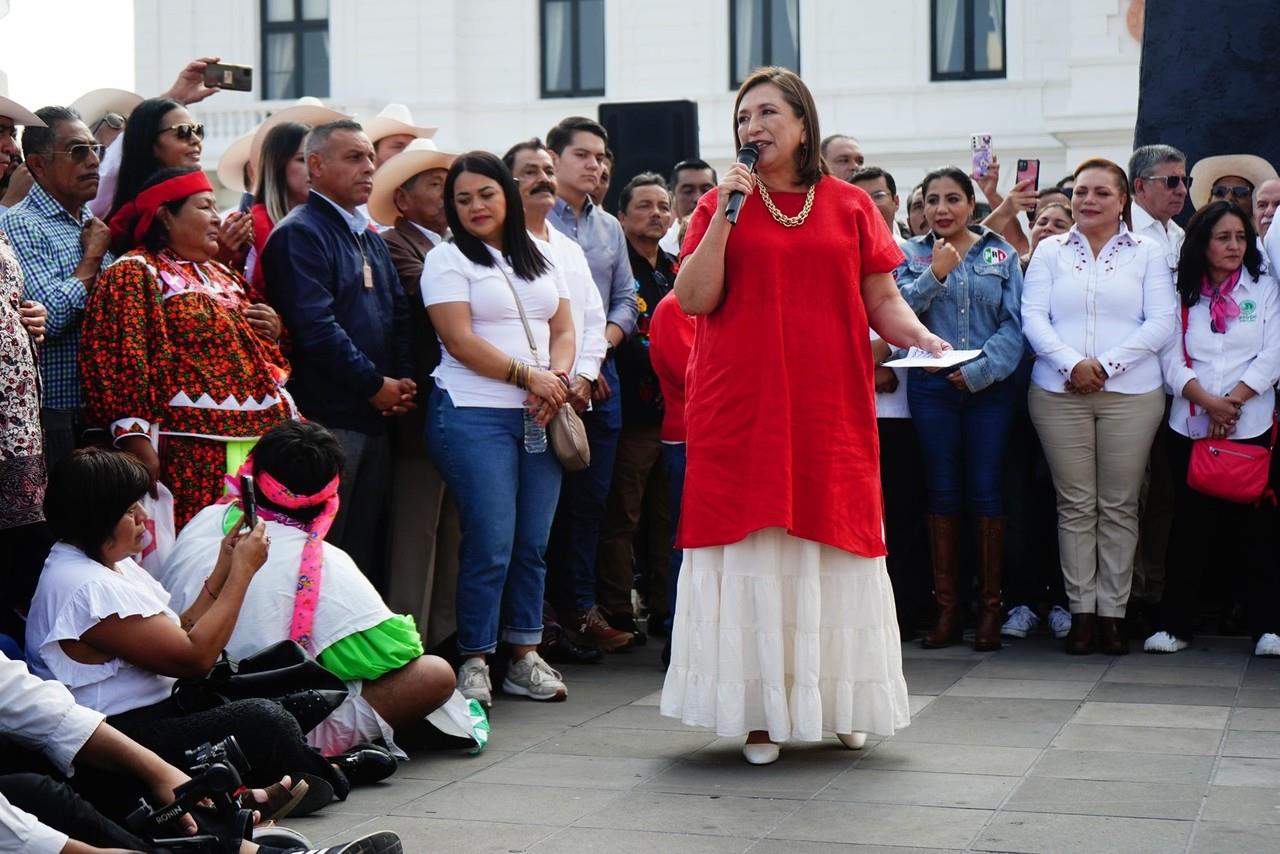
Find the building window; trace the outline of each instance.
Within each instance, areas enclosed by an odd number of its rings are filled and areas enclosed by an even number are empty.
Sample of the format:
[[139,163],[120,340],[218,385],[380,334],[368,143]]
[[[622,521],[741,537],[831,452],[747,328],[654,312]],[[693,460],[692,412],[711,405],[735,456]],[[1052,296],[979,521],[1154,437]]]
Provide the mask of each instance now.
[[605,93],[604,0],[541,0],[541,33],[542,55],[541,89],[543,98],[560,97],[599,96]]
[[997,78],[1006,77],[1005,49],[1006,45],[1005,14],[1005,0],[932,0],[932,61],[931,76],[934,81]]
[[293,99],[307,95],[326,99],[330,94],[329,65],[329,0],[262,0],[262,74],[263,96],[264,100]]
[[772,65],[781,66],[799,72],[798,0],[730,0],[731,88],[737,89],[755,68]]

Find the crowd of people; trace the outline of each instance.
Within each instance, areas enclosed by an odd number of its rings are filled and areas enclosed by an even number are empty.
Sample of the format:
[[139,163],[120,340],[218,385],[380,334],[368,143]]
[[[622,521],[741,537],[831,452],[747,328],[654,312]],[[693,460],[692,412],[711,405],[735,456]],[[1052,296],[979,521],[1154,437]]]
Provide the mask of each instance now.
[[[609,134],[596,120],[573,116],[503,152],[444,153],[401,104],[362,123],[311,98],[275,113],[209,165],[191,106],[209,96],[198,59],[158,98],[91,93],[77,109],[0,101],[1,481],[4,730],[49,751],[55,765],[36,778],[6,753],[0,772],[0,843],[144,847],[118,825],[141,793],[172,793],[186,749],[234,734],[251,763],[249,799],[265,818],[318,810],[356,785],[389,777],[407,745],[431,741],[428,717],[459,702],[481,719],[497,693],[562,702],[572,688],[554,663],[590,663],[664,637],[663,714],[746,740],[748,762],[772,763],[782,742],[834,732],[849,749],[909,723],[900,639],[988,650],[1044,627],[1073,654],[1184,650],[1206,615],[1254,637],[1256,655],[1280,655],[1272,453],[1280,362],[1278,176],[1250,154],[1188,159],[1167,144],[1140,147],[1126,166],[1092,157],[1052,188],[1025,181],[1000,194],[998,158],[982,173],[944,165],[907,190],[847,135],[821,136],[814,98],[793,72],[762,68],[744,82],[734,107],[734,140],[758,148],[755,170],[684,159],[664,175],[613,176]],[[175,683],[291,640],[347,685],[348,696],[311,729],[269,697],[192,710],[174,700]],[[45,695],[71,711],[53,737],[35,731],[29,711]],[[977,354],[942,368],[886,365],[906,353],[944,359],[950,349]],[[397,851],[394,835],[377,834],[338,850]],[[244,198],[223,214],[207,171]],[[573,430],[584,434],[589,460],[562,463]],[[72,755],[106,770],[69,777]],[[612,178],[624,178],[614,213],[603,205]]]

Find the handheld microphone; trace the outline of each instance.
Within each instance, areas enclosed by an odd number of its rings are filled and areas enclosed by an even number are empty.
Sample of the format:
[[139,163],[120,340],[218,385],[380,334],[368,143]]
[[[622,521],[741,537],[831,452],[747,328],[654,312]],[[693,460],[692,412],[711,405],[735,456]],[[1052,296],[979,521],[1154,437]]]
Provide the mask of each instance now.
[[[742,145],[737,158],[737,162],[747,167],[749,171],[753,172],[759,155],[758,149],[755,143],[748,142]],[[736,224],[740,211],[745,200],[745,193],[738,191],[731,192],[726,208],[726,218],[730,224]]]

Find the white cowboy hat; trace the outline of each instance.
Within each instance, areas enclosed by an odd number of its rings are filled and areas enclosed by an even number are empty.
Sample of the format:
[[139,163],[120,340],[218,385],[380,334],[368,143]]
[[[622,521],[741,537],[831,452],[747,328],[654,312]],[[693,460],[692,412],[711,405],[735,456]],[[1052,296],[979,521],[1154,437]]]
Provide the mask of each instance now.
[[271,114],[259,125],[251,143],[249,155],[251,161],[257,167],[266,135],[273,128],[286,122],[299,122],[313,127],[335,121],[353,118],[350,114],[343,113],[325,106],[319,99],[310,96],[306,96],[299,99],[296,104]]
[[438,128],[421,127],[414,125],[412,116],[406,105],[393,103],[386,106],[373,118],[362,124],[370,141],[376,145],[377,141],[388,136],[400,134],[412,135],[416,138],[431,138]]
[[1213,184],[1220,178],[1228,176],[1237,176],[1251,183],[1255,189],[1267,180],[1277,178],[1277,171],[1269,162],[1258,156],[1247,154],[1232,154],[1207,157],[1197,162],[1191,170],[1192,186],[1190,190],[1190,197],[1194,208],[1198,209],[1209,203]]
[[419,138],[410,142],[405,149],[388,160],[374,173],[373,186],[368,202],[368,211],[375,221],[385,225],[392,225],[400,215],[394,203],[395,190],[412,177],[422,172],[433,169],[449,169],[457,155],[440,152],[431,139]]
[[216,173],[223,186],[241,193],[251,192],[252,188],[244,186],[244,168],[250,161],[250,152],[257,128],[255,128],[237,138],[224,150],[217,164]]
[[108,113],[117,113],[127,119],[131,113],[144,99],[140,94],[117,88],[101,88],[84,93],[71,103],[70,107],[78,113],[86,126],[91,128]]
[[11,119],[15,125],[44,127],[46,123],[33,113],[14,101],[6,97],[0,96],[0,115]]

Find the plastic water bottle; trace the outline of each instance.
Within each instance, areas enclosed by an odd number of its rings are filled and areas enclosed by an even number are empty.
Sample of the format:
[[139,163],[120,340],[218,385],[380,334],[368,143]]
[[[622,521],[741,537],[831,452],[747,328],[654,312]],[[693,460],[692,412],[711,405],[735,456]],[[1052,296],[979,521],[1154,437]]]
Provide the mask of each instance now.
[[538,424],[532,411],[526,407],[523,412],[524,439],[523,437],[524,450],[528,453],[544,453],[547,449],[547,437],[545,428]]

